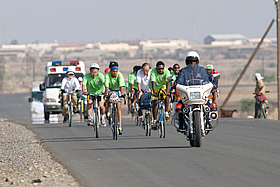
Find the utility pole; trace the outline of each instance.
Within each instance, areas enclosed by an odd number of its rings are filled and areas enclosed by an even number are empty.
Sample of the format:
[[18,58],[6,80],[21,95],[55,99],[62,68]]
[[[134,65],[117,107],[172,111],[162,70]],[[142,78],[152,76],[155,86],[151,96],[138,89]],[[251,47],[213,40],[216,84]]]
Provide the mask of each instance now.
[[277,23],[276,21],[277,25],[277,95],[278,111],[278,120],[280,120],[280,26],[279,22],[280,16],[279,6],[279,2],[278,0],[274,0],[275,2],[277,13],[277,19],[276,17]]

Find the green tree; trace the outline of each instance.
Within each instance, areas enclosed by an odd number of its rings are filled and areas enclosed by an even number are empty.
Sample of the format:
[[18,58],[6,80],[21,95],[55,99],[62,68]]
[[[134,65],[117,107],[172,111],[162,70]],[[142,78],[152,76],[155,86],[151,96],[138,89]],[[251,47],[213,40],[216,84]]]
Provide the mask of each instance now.
[[11,41],[10,45],[18,45],[18,40],[15,39]]

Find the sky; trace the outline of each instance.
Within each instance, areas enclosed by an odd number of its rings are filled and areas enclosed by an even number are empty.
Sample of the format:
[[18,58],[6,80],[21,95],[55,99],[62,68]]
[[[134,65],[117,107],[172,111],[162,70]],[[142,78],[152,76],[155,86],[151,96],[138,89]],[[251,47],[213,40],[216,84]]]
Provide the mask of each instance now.
[[[210,34],[241,34],[247,37],[262,37],[273,18],[276,18],[276,8],[273,0],[23,0],[0,0],[0,45],[9,44],[13,39],[18,40],[19,44],[24,44],[36,42],[51,42],[55,40],[62,41],[71,41],[75,42],[84,41],[95,42],[104,40],[108,41],[115,40],[152,39],[164,38],[181,39],[186,39],[190,41],[201,41]],[[267,37],[276,37],[276,24],[275,22]]]

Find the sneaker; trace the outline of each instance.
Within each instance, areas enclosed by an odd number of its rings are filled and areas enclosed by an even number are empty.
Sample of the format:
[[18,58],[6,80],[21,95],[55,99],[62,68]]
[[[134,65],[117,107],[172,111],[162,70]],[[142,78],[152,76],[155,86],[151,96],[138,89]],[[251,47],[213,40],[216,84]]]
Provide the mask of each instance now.
[[166,120],[167,121],[171,120],[170,119],[169,113],[167,112],[165,112]]
[[78,112],[78,108],[76,107],[73,108],[74,113],[77,113]]
[[64,123],[68,122],[67,121],[66,117],[64,117],[63,122]]
[[152,128],[153,130],[157,130],[157,121],[155,119],[152,123]]
[[106,123],[105,116],[103,115],[101,115],[101,125],[102,127],[106,127]]
[[107,119],[108,121],[111,114],[108,110],[106,114],[106,116]]
[[92,118],[93,117],[89,116],[88,117],[87,125],[90,126],[92,126],[93,125]]
[[123,130],[122,132],[122,126],[120,126],[118,127],[119,135],[122,135]]

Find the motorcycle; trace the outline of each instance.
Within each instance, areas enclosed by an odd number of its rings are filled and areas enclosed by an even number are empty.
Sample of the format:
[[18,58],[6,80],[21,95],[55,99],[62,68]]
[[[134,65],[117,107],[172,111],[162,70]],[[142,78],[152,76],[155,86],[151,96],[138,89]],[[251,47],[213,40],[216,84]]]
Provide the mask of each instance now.
[[[174,109],[171,113],[174,125],[178,132],[180,132],[184,134],[189,142],[191,147],[202,147],[202,139],[211,131],[217,126],[218,112],[216,103],[212,102],[213,97],[211,92],[213,85],[210,81],[206,82],[200,79],[191,79],[186,81],[185,85],[176,84],[176,89],[182,99],[177,102],[172,104]],[[174,81],[174,77],[168,77],[168,81]],[[213,124],[214,121],[216,121],[214,125]],[[181,129],[179,127],[181,123]]]

